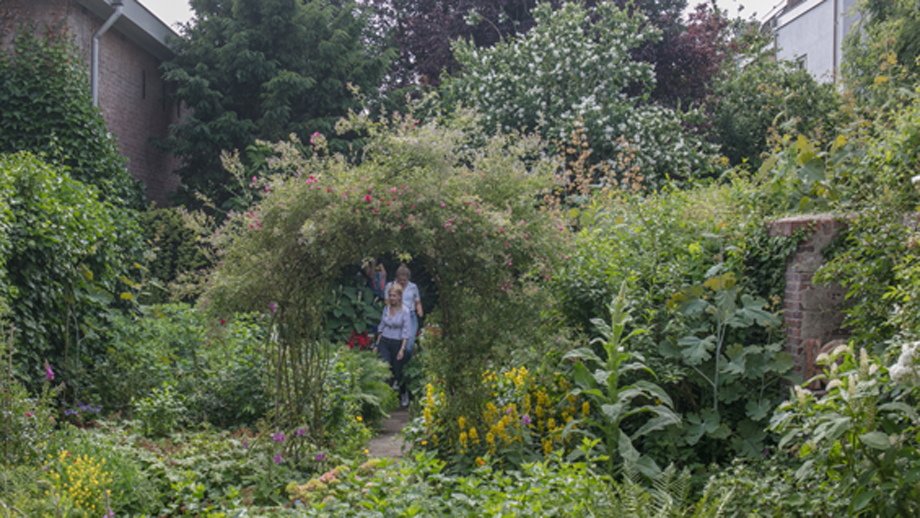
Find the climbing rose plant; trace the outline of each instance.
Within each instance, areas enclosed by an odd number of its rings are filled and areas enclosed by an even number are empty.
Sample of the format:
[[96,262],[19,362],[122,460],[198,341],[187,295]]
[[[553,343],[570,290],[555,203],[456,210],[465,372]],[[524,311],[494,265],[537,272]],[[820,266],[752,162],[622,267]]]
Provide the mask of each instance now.
[[210,240],[218,251],[219,266],[209,275],[205,301],[217,320],[236,311],[262,310],[269,314],[276,329],[274,342],[276,418],[279,426],[294,426],[303,416],[315,437],[321,437],[324,357],[322,300],[341,267],[369,254],[396,252],[421,258],[439,293],[439,308],[434,312],[443,334],[432,354],[432,375],[443,383],[452,405],[449,414],[478,411],[485,400],[478,382],[485,364],[500,347],[534,328],[533,296],[552,273],[553,265],[567,257],[568,229],[559,216],[541,200],[553,189],[560,163],[543,157],[540,138],[505,133],[484,138],[479,131],[479,118],[471,112],[461,112],[445,119],[420,123],[410,114],[375,121],[355,113],[338,124],[338,131],[362,134],[366,142],[360,163],[327,153],[324,135],[313,135],[309,154],[297,140],[275,144],[266,160],[271,174],[252,178],[237,157],[226,156],[227,169],[247,181],[261,199],[244,212],[231,213]]

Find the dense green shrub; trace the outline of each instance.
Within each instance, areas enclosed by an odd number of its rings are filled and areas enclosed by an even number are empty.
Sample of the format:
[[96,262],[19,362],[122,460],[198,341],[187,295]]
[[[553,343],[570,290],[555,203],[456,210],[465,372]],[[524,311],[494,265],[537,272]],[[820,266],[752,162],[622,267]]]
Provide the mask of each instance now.
[[[379,427],[383,418],[387,417],[387,412],[397,406],[397,395],[386,382],[391,376],[389,365],[382,361],[376,353],[368,350],[352,349],[338,347],[330,366],[330,373],[327,379],[327,389],[330,393],[330,397],[326,399],[326,418],[331,434],[340,437],[346,437],[352,420],[359,416],[366,427],[373,429]],[[359,433],[357,437],[350,437],[346,440],[354,442],[357,450],[363,449],[364,435]],[[348,451],[347,447],[340,451]]]
[[96,188],[72,179],[66,172],[45,163],[29,153],[20,153],[13,155],[0,155],[0,171],[6,182],[5,195],[12,213],[9,230],[11,248],[7,257],[8,279],[12,292],[10,321],[15,328],[17,351],[16,359],[22,379],[33,379],[47,360],[71,390],[84,382],[78,377],[105,353],[104,346],[91,347],[87,339],[96,333],[89,322],[107,311],[115,294],[122,293],[120,298],[130,300],[134,296],[120,288],[134,282],[128,278],[131,254],[136,243],[136,228],[122,218],[123,210],[99,199]]
[[831,137],[840,118],[840,99],[832,83],[821,83],[804,70],[797,68],[793,63],[775,59],[772,40],[765,41],[757,39],[748,50],[727,61],[713,84],[711,93],[704,106],[710,123],[708,133],[712,142],[719,145],[720,152],[734,166],[745,164],[756,170],[763,160],[762,156],[770,151],[771,135],[792,132],[826,138]]
[[912,213],[920,202],[920,194],[911,181],[919,165],[916,150],[920,145],[920,100],[914,99],[909,105],[895,107],[878,115],[865,132],[852,137],[852,158],[831,168],[828,160],[829,179],[840,193],[835,206],[852,214],[847,230],[827,254],[831,260],[817,272],[815,282],[837,282],[846,287],[849,306],[845,323],[857,344],[879,353],[884,349],[884,343],[900,332],[915,337],[920,331],[920,320],[916,305],[918,267],[915,252],[917,245],[916,218]]
[[179,279],[181,275],[196,271],[209,266],[209,259],[201,250],[197,233],[187,223],[178,209],[166,209],[152,207],[141,215],[141,222],[148,245],[153,252],[153,259],[148,262],[145,268],[150,281],[149,294],[145,297],[146,301],[165,302],[169,295],[169,284]]
[[771,427],[784,436],[778,446],[799,454],[802,463],[795,473],[797,480],[820,478],[820,491],[833,493],[836,499],[847,501],[846,514],[852,516],[863,514],[874,516],[916,516],[920,510],[920,445],[917,434],[920,424],[917,408],[918,366],[920,343],[904,343],[897,364],[888,369],[886,363],[863,348],[857,354],[848,346],[840,346],[830,354],[821,354],[817,360],[825,370],[820,377],[826,381],[826,393],[820,397],[798,386],[772,418]]
[[[627,330],[643,329],[647,332],[634,338],[631,349],[641,353],[684,418],[683,426],[653,433],[643,441],[640,450],[654,454],[656,460],[706,464],[730,459],[731,455],[757,456],[769,439],[763,431],[773,406],[781,401],[780,380],[792,366],[782,349],[776,314],[784,288],[785,259],[794,251],[800,237],[768,237],[764,225],[773,207],[756,182],[739,176],[729,183],[644,194],[611,194],[608,198],[597,197],[578,215],[582,224],[571,259],[555,274],[552,281],[560,300],[560,306],[568,322],[593,334],[590,319],[597,318],[623,280],[629,280],[634,319]],[[746,393],[758,394],[748,400],[739,397]]]
[[[204,315],[196,309],[183,304],[151,306],[143,316],[116,314],[110,316],[103,341],[108,350],[84,396],[101,404],[107,412],[121,411],[129,415],[138,403],[149,413],[175,413],[167,410],[176,405],[164,405],[167,400],[180,400],[186,410],[178,421],[194,423],[205,421],[222,426],[240,426],[253,423],[266,412],[268,403],[265,393],[263,346],[264,328],[254,319],[238,318],[217,326],[208,326]],[[170,432],[173,428],[161,427],[160,433]]]
[[796,472],[801,463],[798,459],[783,452],[771,451],[765,459],[737,460],[709,478],[707,489],[717,495],[732,493],[732,497],[724,503],[724,512],[726,516],[777,518],[793,516],[848,516],[846,510],[851,496],[831,491],[824,476],[818,473],[799,478]]
[[[61,21],[61,25],[46,27],[40,36],[32,26],[20,27],[9,51],[0,51],[0,104],[4,107],[0,122],[0,154],[27,151],[43,156],[46,161],[68,170],[72,179],[97,187],[100,199],[114,206],[142,211],[144,202],[143,184],[130,176],[112,135],[108,132],[100,111],[92,103],[84,62]],[[121,219],[131,219],[125,212]]]
[[840,69],[846,86],[858,99],[859,107],[872,117],[872,111],[892,101],[896,102],[905,101],[905,89],[911,89],[920,77],[920,68],[917,61],[920,51],[920,17],[917,12],[920,5],[917,0],[860,0],[856,7],[857,19],[852,30],[848,31],[843,43],[844,60]]

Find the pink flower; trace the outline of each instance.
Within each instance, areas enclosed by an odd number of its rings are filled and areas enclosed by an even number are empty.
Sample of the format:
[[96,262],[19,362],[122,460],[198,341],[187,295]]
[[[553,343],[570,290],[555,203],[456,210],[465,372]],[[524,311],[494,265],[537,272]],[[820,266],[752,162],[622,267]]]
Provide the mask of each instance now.
[[221,319],[220,323],[222,324],[220,325],[225,325],[226,323],[226,319]]
[[47,360],[45,362],[46,380],[50,380],[49,381],[54,379],[54,374]]
[[25,415],[30,418],[32,417],[32,414],[27,412]]
[[444,204],[443,202],[441,205],[442,208],[445,208],[446,206],[445,202]]
[[372,199],[370,195],[366,195],[365,198],[365,199],[367,202],[371,202],[371,198]]

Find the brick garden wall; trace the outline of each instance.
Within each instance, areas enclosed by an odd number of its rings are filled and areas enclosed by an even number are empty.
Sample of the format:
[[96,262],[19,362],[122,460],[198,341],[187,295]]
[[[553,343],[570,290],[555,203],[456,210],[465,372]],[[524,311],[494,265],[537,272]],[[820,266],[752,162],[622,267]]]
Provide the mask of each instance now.
[[844,315],[841,311],[845,306],[845,290],[840,286],[813,285],[812,279],[816,271],[826,261],[821,252],[847,224],[845,219],[837,215],[822,214],[786,218],[767,224],[771,236],[791,236],[797,231],[802,230],[808,238],[799,245],[787,265],[785,278],[786,286],[784,302],[784,313],[786,325],[786,351],[791,354],[795,363],[794,372],[804,379],[811,370],[810,363],[816,355],[811,349],[837,339],[844,339],[849,336],[842,328]]
[[[155,201],[160,205],[166,204],[168,193],[177,189],[180,178],[172,173],[178,166],[177,161],[152,145],[151,140],[165,138],[168,134],[168,126],[179,119],[175,103],[164,102],[169,86],[163,79],[159,71],[160,60],[113,28],[100,39],[99,103],[109,130],[115,135],[120,152],[128,159],[127,167],[132,176],[146,183],[148,201]],[[7,46],[19,21],[32,20],[38,25],[53,24],[64,18],[89,70],[93,35],[105,21],[72,0],[2,0],[0,10],[0,41]]]

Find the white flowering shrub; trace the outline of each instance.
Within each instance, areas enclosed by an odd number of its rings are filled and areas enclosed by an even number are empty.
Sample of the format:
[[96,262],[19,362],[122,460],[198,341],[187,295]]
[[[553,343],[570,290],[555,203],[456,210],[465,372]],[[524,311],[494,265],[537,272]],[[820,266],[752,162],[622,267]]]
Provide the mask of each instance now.
[[901,353],[896,364],[889,368],[889,373],[892,381],[899,384],[906,385],[920,385],[920,370],[918,370],[918,361],[920,361],[920,340],[913,342],[905,342],[902,346]]
[[684,114],[653,104],[649,96],[655,85],[655,73],[652,64],[633,60],[631,52],[645,42],[659,38],[659,32],[638,9],[631,14],[610,2],[600,2],[596,7],[588,8],[579,3],[569,3],[554,11],[545,3],[534,10],[536,26],[526,34],[503,41],[488,49],[479,49],[471,42],[459,40],[454,47],[456,58],[464,68],[463,75],[446,82],[442,89],[446,102],[478,105],[483,115],[483,126],[487,131],[510,130],[536,131],[549,141],[566,143],[577,127],[583,128],[591,147],[593,163],[606,163],[607,178],[639,173],[650,181],[664,176],[685,177],[708,168],[715,150],[683,126],[699,115],[694,110]]
[[[783,435],[777,447],[801,458],[801,464],[795,471],[795,479],[822,493],[831,495],[835,505],[846,507],[845,516],[918,516],[920,511],[920,418],[916,409],[917,391],[905,391],[896,379],[895,368],[888,369],[880,358],[870,355],[864,347],[856,354],[851,346],[845,345],[818,357],[817,362],[824,367],[824,373],[817,377],[827,379],[826,394],[819,395],[796,385],[790,399],[779,406],[771,421],[771,429]],[[906,375],[913,382],[914,361],[920,342],[904,345],[898,377]]]

